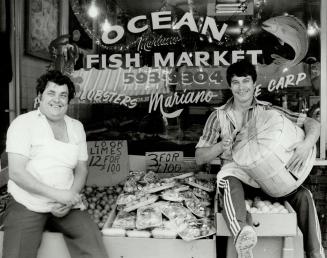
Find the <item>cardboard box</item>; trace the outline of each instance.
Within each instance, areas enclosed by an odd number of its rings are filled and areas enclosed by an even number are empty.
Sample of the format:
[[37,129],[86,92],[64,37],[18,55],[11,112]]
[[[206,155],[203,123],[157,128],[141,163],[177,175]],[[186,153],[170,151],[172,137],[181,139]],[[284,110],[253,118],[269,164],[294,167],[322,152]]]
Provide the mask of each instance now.
[[[286,236],[293,236],[297,235],[297,220],[296,213],[288,202],[285,202],[284,205],[289,212],[290,213],[256,213],[252,214],[253,224],[255,230],[258,236],[279,236],[277,237]],[[221,213],[216,212],[217,234],[219,236],[232,236]]]
[[[181,239],[166,239],[144,238],[120,237],[104,236],[105,244],[107,248],[109,257],[112,258],[173,258],[216,258],[216,237],[214,236],[210,239],[201,239],[188,242]],[[105,228],[111,227],[116,215],[116,211],[112,211],[104,227]]]

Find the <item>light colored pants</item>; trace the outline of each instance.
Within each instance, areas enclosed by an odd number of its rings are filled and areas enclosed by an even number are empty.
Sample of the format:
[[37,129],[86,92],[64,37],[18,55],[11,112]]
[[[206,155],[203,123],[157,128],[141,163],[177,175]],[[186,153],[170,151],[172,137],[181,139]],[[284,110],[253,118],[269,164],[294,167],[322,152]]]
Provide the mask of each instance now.
[[[307,258],[325,258],[324,251],[321,242],[321,233],[319,223],[315,206],[311,192],[307,188],[300,186],[296,191],[284,197],[273,200],[281,202],[287,200],[291,205],[297,214],[298,225],[304,236],[304,248],[306,252]],[[235,177],[229,176],[220,181],[219,185],[221,194],[223,192],[223,209],[222,214],[228,226],[235,239],[243,227],[251,221],[251,216],[247,213],[245,205],[245,193],[253,198],[253,197],[259,195],[259,196],[266,195],[259,189],[251,187],[243,183]]]
[[12,198],[9,203],[5,212],[4,227],[3,254],[3,258],[36,258],[41,241],[43,231],[47,225],[56,231],[63,233],[68,249],[72,258],[108,258],[103,242],[101,234],[97,226],[91,219],[86,211],[72,210],[65,216],[61,218],[57,218],[50,213],[39,213],[28,210],[26,207],[17,202]]

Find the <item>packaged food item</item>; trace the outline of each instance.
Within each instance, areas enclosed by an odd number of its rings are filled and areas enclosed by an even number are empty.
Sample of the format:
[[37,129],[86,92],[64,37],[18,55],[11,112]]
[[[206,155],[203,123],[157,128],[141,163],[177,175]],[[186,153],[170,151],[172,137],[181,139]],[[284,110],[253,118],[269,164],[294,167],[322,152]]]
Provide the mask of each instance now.
[[113,228],[132,229],[136,228],[136,213],[134,212],[126,212],[122,210],[120,211],[119,211],[112,225]]
[[206,199],[204,198],[198,197],[199,200],[202,205],[206,207],[210,206],[212,204],[211,200]]
[[159,197],[156,195],[150,194],[146,194],[138,199],[134,200],[126,205],[123,210],[127,212],[129,212],[135,210],[139,208],[153,203],[156,202]]
[[116,200],[117,205],[126,205],[131,202],[135,200],[140,199],[142,196],[147,195],[142,191],[136,191],[138,192],[130,193],[122,193],[118,196],[117,201]]
[[189,177],[193,177],[194,176],[194,172],[187,172],[189,173],[186,173],[173,177],[170,178],[175,180],[178,179],[184,179]]
[[159,208],[159,207],[152,205],[142,207],[138,208],[137,212],[136,223],[136,228],[139,229],[144,229],[149,228],[158,227],[162,225],[162,214]]
[[208,192],[214,192],[216,187],[215,188],[215,184],[213,182],[204,180],[197,179],[194,177],[189,177],[184,180],[185,183],[194,187],[196,187]]
[[142,179],[140,178],[143,178],[146,173],[144,170],[138,170],[134,171],[130,171],[128,176],[127,180],[132,180],[136,182],[140,180]]
[[166,208],[169,204],[169,202],[167,201],[158,201],[152,204],[152,205],[159,208],[161,212],[162,212],[164,208]]
[[192,190],[195,196],[196,196],[203,199],[210,200],[211,198],[208,192],[199,188],[195,187]]
[[181,192],[186,191],[190,189],[190,186],[184,184],[176,183],[175,182],[175,186],[172,188],[170,189],[177,191],[177,192]]
[[202,205],[202,203],[198,200],[191,199],[187,199],[186,201],[185,199],[185,204],[188,209],[195,215],[198,217],[205,217],[207,215],[206,211],[206,207]]
[[184,200],[191,199],[197,199],[197,198],[193,193],[191,190],[188,190],[180,193]]
[[177,236],[177,232],[169,229],[161,228],[156,228],[151,231],[153,238],[166,239],[175,239]]
[[182,202],[184,199],[182,195],[177,191],[173,189],[169,189],[164,191],[161,193],[161,198],[168,201],[178,202]]
[[160,179],[157,174],[153,171],[151,171],[151,170],[147,172],[140,181],[142,183],[146,184],[155,183],[159,181]]
[[126,230],[121,228],[103,228],[102,231],[103,235],[109,236],[120,237],[124,237],[126,234]]
[[141,191],[143,188],[143,186],[136,181],[134,181],[136,180],[132,178],[127,180],[126,181],[124,185],[123,190],[127,193],[134,193],[138,191]]
[[185,221],[192,219],[195,219],[195,217],[190,210],[185,207],[180,203],[169,203],[162,211],[163,214],[174,224],[177,229],[183,227],[184,227]]
[[147,238],[151,237],[151,233],[149,231],[145,230],[127,230],[126,233],[128,237],[143,238]]
[[123,193],[119,195],[116,202],[118,206],[119,205],[124,205],[136,199],[137,198],[135,194],[131,194]]
[[194,219],[186,221],[186,226],[183,230],[179,231],[178,230],[178,234],[183,240],[188,241],[206,237],[215,234],[216,232],[213,221],[208,219]]
[[165,239],[169,238],[173,238],[173,239],[177,237],[177,230],[175,225],[172,221],[164,219],[163,218],[162,224],[160,227],[154,228],[151,232],[153,237],[156,238],[161,238]]
[[169,183],[162,181],[160,181],[156,183],[151,183],[144,186],[143,191],[147,193],[153,193],[161,191],[166,189],[171,188],[174,186],[175,182],[169,182]]

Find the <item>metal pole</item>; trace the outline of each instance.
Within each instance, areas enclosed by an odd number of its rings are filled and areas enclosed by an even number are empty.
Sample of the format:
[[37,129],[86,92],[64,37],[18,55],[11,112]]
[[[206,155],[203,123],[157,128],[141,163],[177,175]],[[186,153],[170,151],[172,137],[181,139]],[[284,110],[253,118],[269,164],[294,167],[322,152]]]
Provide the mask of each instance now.
[[321,0],[321,14],[320,12],[321,20],[321,49],[321,84],[320,94],[321,92],[320,101],[320,108],[321,116],[320,114],[321,121],[321,125],[320,146],[320,159],[326,159],[326,145],[327,141],[326,137],[327,133],[327,90],[326,86],[327,80],[327,13],[327,1]]

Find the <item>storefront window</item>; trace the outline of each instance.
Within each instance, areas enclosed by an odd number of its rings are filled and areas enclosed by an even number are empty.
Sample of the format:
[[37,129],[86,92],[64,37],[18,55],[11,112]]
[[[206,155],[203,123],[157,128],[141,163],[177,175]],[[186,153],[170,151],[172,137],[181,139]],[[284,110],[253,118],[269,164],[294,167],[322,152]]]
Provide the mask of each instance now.
[[[82,121],[86,129],[88,140],[124,139],[128,141],[129,154],[143,155],[147,151],[183,151],[185,157],[193,157],[196,145],[208,116],[214,108],[223,104],[230,98],[231,94],[225,78],[225,72],[228,65],[241,59],[247,59],[255,65],[258,74],[256,95],[258,99],[267,101],[295,112],[304,113],[318,120],[321,119],[321,23],[320,14],[322,6],[320,1],[288,0],[209,1],[205,4],[189,1],[173,5],[165,1],[147,3],[136,8],[131,6],[125,1],[120,5],[107,1],[95,1],[99,11],[97,18],[90,18],[90,5],[85,1],[70,0],[70,19],[75,21],[75,27],[70,26],[72,35],[83,35],[75,39],[74,44],[79,47],[81,55],[75,66],[75,71],[70,74],[79,88],[78,98],[69,113]],[[320,151],[320,145],[318,142],[318,157],[324,158]]]

